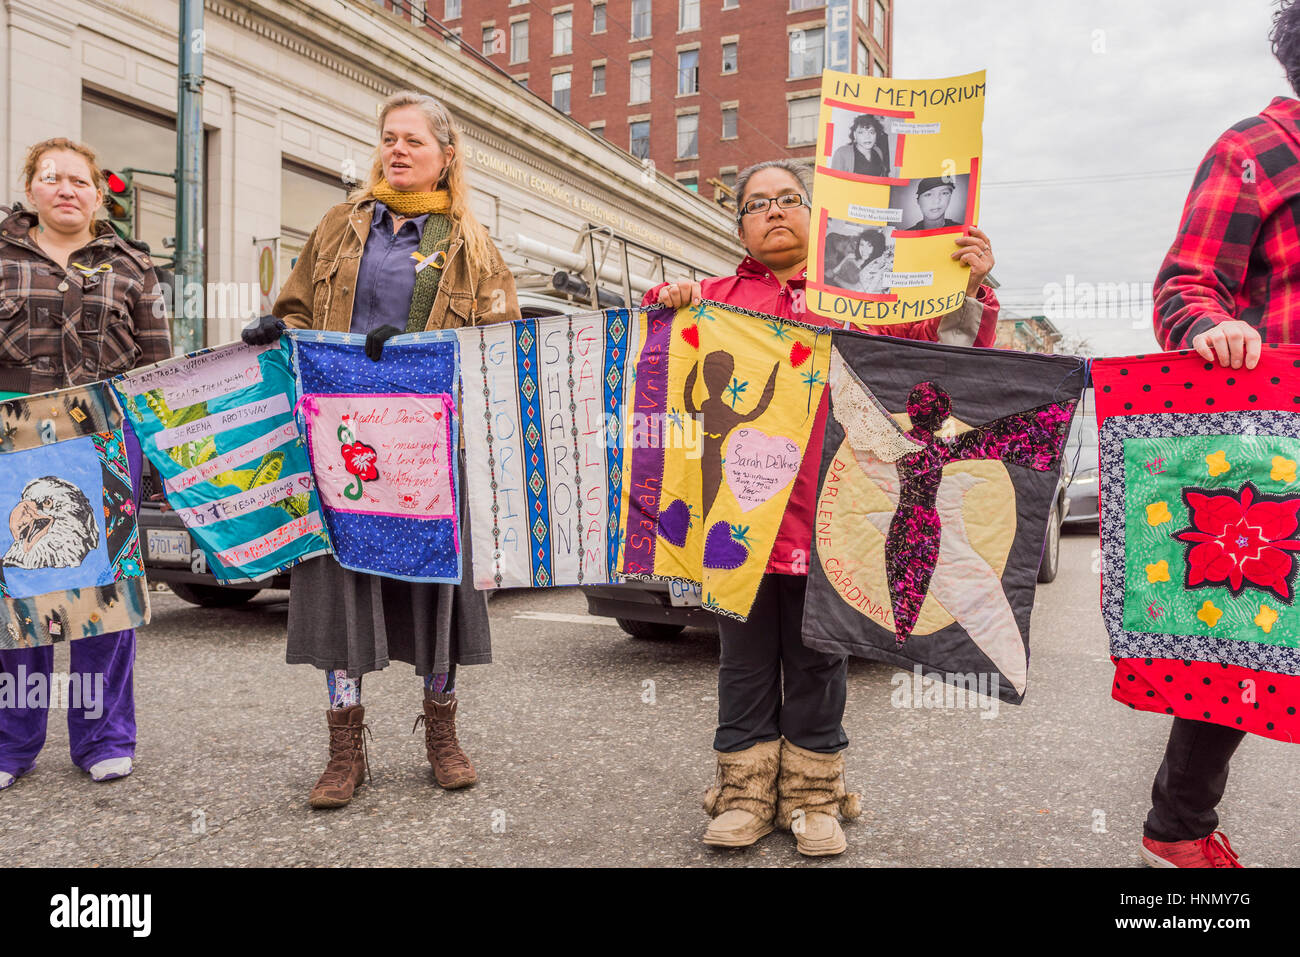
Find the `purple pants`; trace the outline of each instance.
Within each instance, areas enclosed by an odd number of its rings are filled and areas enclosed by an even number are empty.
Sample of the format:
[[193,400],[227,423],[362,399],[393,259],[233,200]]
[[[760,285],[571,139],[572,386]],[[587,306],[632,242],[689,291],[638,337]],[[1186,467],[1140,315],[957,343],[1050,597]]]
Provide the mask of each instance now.
[[[133,666],[135,655],[135,630],[131,629],[70,641],[72,679],[88,695],[72,691],[66,698],[79,706],[69,707],[67,715],[72,762],[84,770],[103,760],[135,756],[136,730],[133,688]],[[46,738],[50,695],[49,680],[53,663],[53,646],[0,650],[0,674],[12,675],[16,707],[0,707],[0,771],[18,777],[31,770]],[[129,425],[124,424],[125,444],[138,508],[141,487],[142,457],[138,440]],[[33,675],[44,675],[46,707],[27,707],[29,689],[33,688]]]

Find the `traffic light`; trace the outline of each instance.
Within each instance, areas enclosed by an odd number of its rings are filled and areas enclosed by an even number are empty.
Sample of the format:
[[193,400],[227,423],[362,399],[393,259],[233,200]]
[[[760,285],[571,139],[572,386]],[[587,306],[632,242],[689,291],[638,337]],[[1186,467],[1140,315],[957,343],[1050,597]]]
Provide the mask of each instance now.
[[111,171],[105,171],[107,186],[105,201],[109,222],[113,229],[124,239],[134,239],[136,234],[136,211],[133,172],[125,171],[118,173]]

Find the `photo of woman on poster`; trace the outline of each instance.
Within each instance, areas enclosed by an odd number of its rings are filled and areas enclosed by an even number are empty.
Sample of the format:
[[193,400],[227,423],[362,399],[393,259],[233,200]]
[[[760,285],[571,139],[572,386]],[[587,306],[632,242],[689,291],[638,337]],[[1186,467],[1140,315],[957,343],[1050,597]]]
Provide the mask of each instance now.
[[870,114],[857,114],[848,129],[847,141],[835,149],[831,159],[831,169],[865,176],[886,177],[891,175],[890,142],[881,118]]

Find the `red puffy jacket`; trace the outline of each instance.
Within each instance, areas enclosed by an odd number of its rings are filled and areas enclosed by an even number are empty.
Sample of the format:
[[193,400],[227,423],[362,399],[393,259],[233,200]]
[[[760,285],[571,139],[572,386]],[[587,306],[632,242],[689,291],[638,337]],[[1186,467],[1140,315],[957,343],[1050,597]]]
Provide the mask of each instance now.
[[[750,256],[745,256],[733,276],[701,279],[701,298],[811,325],[838,328],[839,323],[805,311],[806,270],[801,271],[782,286],[772,271]],[[829,394],[827,389],[823,394],[810,437],[766,571],[783,574],[806,574],[811,550],[811,537]],[[936,341],[941,315],[929,319],[900,325],[866,327],[869,333],[932,341]],[[991,287],[980,286],[977,297],[984,307],[975,346],[989,346],[994,342],[999,305]],[[652,288],[643,296],[642,307],[654,306],[665,283]]]

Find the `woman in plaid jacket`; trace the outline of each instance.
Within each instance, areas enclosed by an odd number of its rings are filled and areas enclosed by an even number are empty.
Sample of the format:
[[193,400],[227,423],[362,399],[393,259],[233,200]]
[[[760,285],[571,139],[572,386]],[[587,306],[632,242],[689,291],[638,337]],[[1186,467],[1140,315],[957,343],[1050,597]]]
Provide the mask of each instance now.
[[[118,237],[108,223],[94,218],[103,201],[103,177],[90,148],[61,137],[36,144],[28,151],[22,175],[29,208],[0,209],[0,400],[97,381],[170,356],[169,327],[149,254]],[[122,777],[132,772],[136,733],[133,694],[134,630],[129,630],[80,639],[70,645],[72,670],[104,681],[93,709],[67,711],[72,761],[98,781]],[[46,737],[48,710],[44,702],[28,708],[27,684],[41,673],[48,688],[54,649],[45,646],[0,652],[0,674],[12,675],[18,689],[17,707],[0,709],[0,791],[32,769]],[[129,426],[124,431],[134,485],[139,488],[142,453]]]

